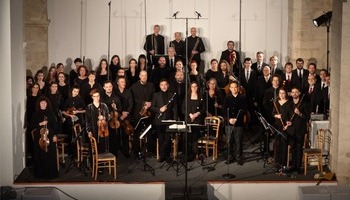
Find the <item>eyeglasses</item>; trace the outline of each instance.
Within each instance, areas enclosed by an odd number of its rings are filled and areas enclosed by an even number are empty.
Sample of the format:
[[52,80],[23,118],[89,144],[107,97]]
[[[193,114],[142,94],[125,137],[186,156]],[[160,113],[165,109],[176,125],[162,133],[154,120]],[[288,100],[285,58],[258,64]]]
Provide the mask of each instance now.
[[92,97],[100,97],[100,95],[92,95]]

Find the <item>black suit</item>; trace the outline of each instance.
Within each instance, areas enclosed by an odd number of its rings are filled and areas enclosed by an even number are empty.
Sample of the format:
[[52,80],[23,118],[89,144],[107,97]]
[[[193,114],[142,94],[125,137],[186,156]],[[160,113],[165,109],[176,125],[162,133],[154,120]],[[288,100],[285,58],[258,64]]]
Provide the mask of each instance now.
[[271,67],[270,66],[271,70],[271,75],[275,75],[276,74],[282,77],[284,72],[283,71],[282,67],[281,69],[278,65],[273,68]]
[[[150,109],[155,115],[154,123],[156,126],[156,130],[158,138],[159,149],[160,155],[160,161],[164,161],[168,159],[170,155],[171,149],[171,138],[170,133],[166,133],[166,126],[161,123],[162,120],[173,120],[177,119],[177,110],[178,110],[176,102],[177,102],[176,97],[172,100],[170,99],[173,95],[173,93],[168,91],[164,92],[160,91],[161,92],[158,92],[153,95],[152,104]],[[167,108],[161,115],[160,109],[162,106],[167,105],[169,101],[171,102],[167,107]]]
[[316,84],[315,84],[311,93],[309,93],[309,91],[310,85],[309,87],[305,87],[303,91],[304,91],[305,97],[304,97],[307,102],[308,102],[310,107],[310,111],[314,113],[317,113],[323,109],[320,106],[321,98],[321,88]]
[[258,103],[257,104],[257,110],[260,112],[265,113],[264,109],[263,108],[263,101],[264,95],[266,90],[272,86],[271,82],[271,78],[270,77],[266,83],[266,81],[264,76],[260,76],[257,80],[255,86],[255,98],[254,102]]
[[281,78],[282,78],[282,81],[284,85],[284,88],[288,91],[286,92],[291,92],[291,88],[295,87],[297,83],[299,80],[297,76],[293,75],[293,73],[290,74],[289,80],[288,82],[288,78],[286,74],[284,73]]
[[169,47],[174,47],[176,52],[176,55],[180,57],[184,58],[186,53],[186,46],[185,41],[181,40],[178,42],[175,40],[174,40],[169,43]]
[[307,85],[308,87],[308,83],[307,81],[309,73],[308,70],[304,69],[302,69],[303,73],[302,72],[302,77],[299,77],[298,73],[298,69],[294,69],[292,72],[292,76],[297,77],[297,81],[296,79],[294,84],[295,84],[296,88],[297,87],[301,90],[303,90]]
[[322,87],[322,83],[320,83],[321,93],[321,98],[319,110],[320,113],[328,113],[329,109],[329,94],[328,96],[329,91],[329,87],[327,86]]
[[[205,51],[205,47],[203,42],[202,39],[202,38],[195,36],[197,37],[193,37],[191,36],[187,38],[188,42],[188,60],[189,59],[190,59],[192,54],[192,50],[198,51],[198,53],[193,55],[192,61],[193,60],[195,60],[197,62],[198,66],[198,71],[202,71],[199,68],[201,62],[201,58],[200,54],[204,52]],[[198,39],[198,44],[196,48],[194,48],[196,43]],[[187,61],[190,62],[192,62],[189,60]],[[186,67],[186,64],[185,65]]]
[[151,34],[146,36],[146,40],[144,46],[144,50],[146,50],[147,54],[147,58],[149,63],[154,64],[155,64],[151,57],[151,55],[148,51],[155,50],[155,55],[160,54],[162,55],[166,53],[165,52],[164,38],[162,35],[158,34],[159,35]]
[[268,64],[264,62],[260,64],[260,68],[258,70],[258,66],[257,62],[256,62],[252,64],[251,69],[255,70],[257,72],[258,76],[258,77],[263,75],[262,71],[263,67],[268,66],[270,66]]
[[[231,54],[232,50],[231,52],[227,49],[228,50],[222,51],[220,59],[221,62],[221,60],[225,60],[230,64],[231,64],[230,59]],[[238,63],[239,61],[239,53],[235,50],[233,50],[236,54],[236,57],[235,62]]]
[[243,69],[241,72],[242,74],[240,78],[241,87],[242,85],[245,88],[246,92],[246,101],[247,99],[250,103],[253,98],[254,98],[255,94],[255,86],[257,78],[257,74],[255,70],[250,69],[249,72],[249,80],[246,79],[246,71]]
[[178,60],[182,60],[182,57],[176,56],[175,56],[172,58],[171,58],[167,56],[166,59],[166,63],[167,69],[168,67],[171,71],[175,71],[176,69],[175,65]]

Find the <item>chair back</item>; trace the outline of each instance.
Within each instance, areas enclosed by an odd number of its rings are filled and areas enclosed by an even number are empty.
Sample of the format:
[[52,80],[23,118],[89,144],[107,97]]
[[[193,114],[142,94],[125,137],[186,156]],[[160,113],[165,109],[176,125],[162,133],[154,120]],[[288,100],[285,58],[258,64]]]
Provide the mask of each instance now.
[[205,125],[208,125],[210,128],[210,130],[213,130],[215,134],[215,137],[218,138],[219,134],[219,132],[221,121],[219,117],[213,116],[211,117],[206,117],[205,120]]
[[94,137],[90,137],[91,148],[92,156],[95,157],[96,161],[98,158],[98,153],[96,139]]
[[322,156],[325,152],[328,154],[329,146],[331,142],[330,131],[327,129],[319,129],[317,133],[317,149],[318,147],[321,151]]

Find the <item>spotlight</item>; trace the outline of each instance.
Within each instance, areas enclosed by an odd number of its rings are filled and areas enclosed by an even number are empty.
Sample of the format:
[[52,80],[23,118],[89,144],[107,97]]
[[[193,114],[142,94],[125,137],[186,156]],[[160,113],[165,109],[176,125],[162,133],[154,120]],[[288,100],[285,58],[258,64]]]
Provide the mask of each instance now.
[[328,11],[330,12],[325,13],[317,18],[315,19],[313,19],[313,23],[316,27],[320,27],[319,26],[328,22],[329,22],[332,17],[332,11]]

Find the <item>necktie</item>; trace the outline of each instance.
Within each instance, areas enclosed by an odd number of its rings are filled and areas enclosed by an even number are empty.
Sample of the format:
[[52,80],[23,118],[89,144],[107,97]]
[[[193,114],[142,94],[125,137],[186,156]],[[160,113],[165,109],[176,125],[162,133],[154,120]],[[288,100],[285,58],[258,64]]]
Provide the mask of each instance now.
[[271,75],[274,75],[274,67],[272,65],[271,70]]
[[261,66],[258,62],[258,65],[257,70],[260,71],[261,71]]
[[288,73],[287,77],[287,81],[290,82],[290,75]]
[[325,87],[325,83],[322,83],[322,89],[326,88]]
[[249,70],[247,70],[246,79],[248,82],[249,78]]
[[309,89],[309,93],[310,95],[313,91],[313,87],[310,87]]
[[170,67],[173,68],[174,68],[173,63],[173,58],[171,58],[170,61]]

